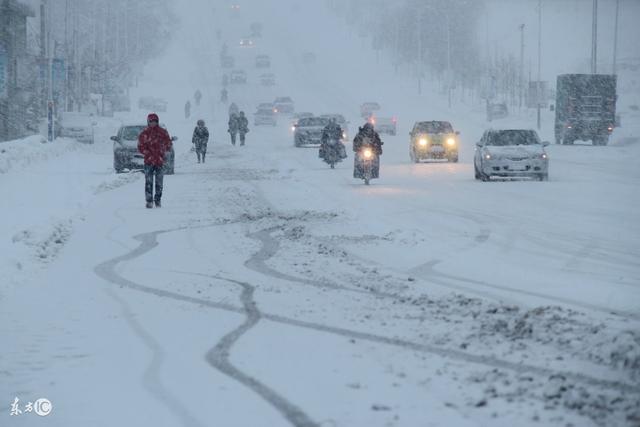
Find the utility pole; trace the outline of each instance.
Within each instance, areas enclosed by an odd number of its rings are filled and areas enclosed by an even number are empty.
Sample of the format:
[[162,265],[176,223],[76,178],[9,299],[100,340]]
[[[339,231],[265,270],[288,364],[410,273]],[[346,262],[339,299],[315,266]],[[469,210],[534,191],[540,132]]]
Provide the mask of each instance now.
[[612,75],[617,73],[617,59],[618,37],[618,30],[619,8],[619,0],[616,0],[615,14],[614,35],[613,59]]
[[542,28],[541,30],[542,22],[542,0],[539,0],[538,3],[538,80],[536,86],[537,115],[537,129],[540,130],[541,128],[541,64],[541,36]]
[[422,94],[422,62],[423,62],[422,57],[422,35],[421,14],[419,9],[416,15],[417,28],[416,29],[418,35],[418,39],[417,43],[418,47],[418,94]]
[[448,106],[450,109],[452,105],[451,94],[452,77],[451,72],[451,58],[450,27],[450,19],[448,11],[446,14],[447,34],[447,82],[448,102]]
[[591,73],[596,75],[597,71],[597,24],[598,4],[598,0],[593,0],[592,23],[592,41],[591,64]]
[[47,109],[48,129],[47,136],[48,142],[52,142],[55,138],[55,122],[54,118],[55,114],[55,108],[53,94],[53,54],[54,56],[53,40],[51,30],[52,23],[51,18],[52,13],[51,8],[51,3],[47,3],[45,0],[46,10],[46,15],[45,15],[47,23],[46,25],[47,29],[46,36],[46,46],[48,61],[48,92]]
[[519,82],[519,108],[521,109],[523,104],[524,82],[524,46],[525,48],[524,39],[524,32],[525,24],[521,24],[519,27],[520,31],[520,59]]

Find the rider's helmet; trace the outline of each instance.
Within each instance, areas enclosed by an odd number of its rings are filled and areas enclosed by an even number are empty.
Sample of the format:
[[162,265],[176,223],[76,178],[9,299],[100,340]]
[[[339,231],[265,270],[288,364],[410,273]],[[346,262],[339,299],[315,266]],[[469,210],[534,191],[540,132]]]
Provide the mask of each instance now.
[[368,122],[361,128],[364,133],[370,134],[374,132],[374,125]]
[[197,126],[202,127],[206,126],[205,125],[205,124],[204,120],[201,119],[197,121]]

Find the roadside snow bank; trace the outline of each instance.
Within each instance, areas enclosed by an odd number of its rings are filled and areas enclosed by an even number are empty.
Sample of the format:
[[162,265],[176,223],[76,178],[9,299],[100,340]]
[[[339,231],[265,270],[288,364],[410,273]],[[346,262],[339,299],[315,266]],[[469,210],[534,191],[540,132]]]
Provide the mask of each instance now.
[[77,141],[65,138],[58,138],[52,143],[47,143],[45,138],[40,135],[34,135],[26,138],[17,140],[0,143],[0,174],[6,173],[16,168],[25,168],[33,163],[46,160],[57,157],[74,150],[78,148],[79,144]]

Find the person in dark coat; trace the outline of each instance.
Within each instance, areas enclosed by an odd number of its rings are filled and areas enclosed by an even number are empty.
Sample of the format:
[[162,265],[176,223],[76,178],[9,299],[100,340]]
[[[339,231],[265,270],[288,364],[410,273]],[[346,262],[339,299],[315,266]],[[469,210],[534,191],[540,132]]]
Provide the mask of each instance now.
[[362,171],[360,167],[360,162],[359,153],[363,147],[370,146],[376,155],[375,161],[372,173],[372,178],[379,178],[379,158],[382,154],[382,147],[383,143],[379,135],[375,130],[373,125],[367,122],[364,126],[360,127],[358,132],[353,141],[353,151],[356,153],[354,161],[354,178],[361,178],[362,174]]
[[323,129],[321,139],[321,144],[319,152],[319,157],[323,158],[329,147],[328,145],[330,141],[336,141],[339,152],[340,158],[346,158],[346,151],[341,141],[342,139],[343,131],[341,127],[333,117],[329,122]]
[[229,117],[228,126],[228,131],[230,134],[231,138],[231,142],[235,147],[236,142],[236,138],[239,131],[239,117],[236,113],[231,113]]
[[[138,138],[138,150],[144,157],[145,190],[146,204],[146,208],[153,208],[154,201],[156,207],[161,207],[161,201],[163,189],[163,178],[164,174],[163,169],[166,153],[172,149],[172,141],[167,131],[159,126],[159,117],[154,113],[150,113],[147,118],[147,122],[148,126],[141,132]],[[155,182],[155,197],[153,193],[154,180]]]
[[194,130],[192,138],[192,142],[195,146],[195,149],[197,156],[198,163],[204,163],[205,161],[206,154],[209,137],[209,132],[206,126],[204,120],[198,120],[197,125]]
[[248,120],[245,115],[244,111],[240,111],[239,113],[238,120],[238,130],[240,138],[240,145],[243,146],[245,145],[245,139],[246,135],[249,131],[248,126]]

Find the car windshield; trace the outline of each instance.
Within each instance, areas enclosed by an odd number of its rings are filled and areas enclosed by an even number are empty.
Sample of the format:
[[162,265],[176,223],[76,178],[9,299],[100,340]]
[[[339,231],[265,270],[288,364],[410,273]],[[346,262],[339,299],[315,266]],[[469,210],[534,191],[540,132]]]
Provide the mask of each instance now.
[[123,128],[122,133],[122,139],[127,140],[137,140],[139,135],[145,128],[146,127],[141,125],[139,126],[128,126]]
[[453,128],[449,122],[422,122],[418,124],[417,129],[418,132],[433,133],[454,133]]
[[325,118],[317,117],[311,117],[307,118],[303,118],[298,121],[298,125],[301,126],[326,126],[329,122],[329,120]]
[[282,98],[276,98],[276,103],[291,103],[292,101],[292,99],[288,97],[284,97]]
[[273,110],[270,108],[261,108],[257,110],[257,114],[264,115],[269,115],[273,114]]
[[532,145],[539,144],[539,139],[535,131],[523,130],[506,130],[504,131],[495,132],[490,134],[487,140],[487,145],[496,146]]

